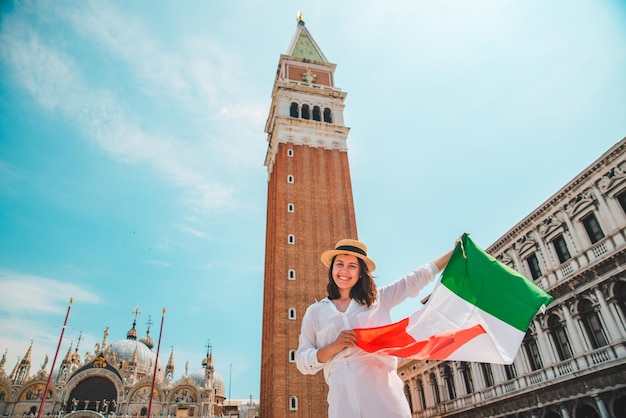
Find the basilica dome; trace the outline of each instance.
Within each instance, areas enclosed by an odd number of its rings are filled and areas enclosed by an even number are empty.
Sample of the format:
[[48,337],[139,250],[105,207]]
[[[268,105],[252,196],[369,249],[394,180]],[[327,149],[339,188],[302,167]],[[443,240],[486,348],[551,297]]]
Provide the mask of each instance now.
[[[225,397],[225,387],[224,380],[219,372],[213,371],[214,386],[217,396]],[[200,387],[205,387],[205,368],[200,368],[189,375]]]
[[[137,333],[135,327],[135,322],[132,328],[127,334],[127,339],[118,341],[111,344],[110,354],[116,354],[119,362],[125,361],[129,365],[135,365],[138,378],[152,375],[156,358],[156,353],[151,350],[149,346],[144,343],[145,337],[141,341],[137,341]],[[164,375],[163,362],[159,358],[158,365],[157,377],[160,381]]]

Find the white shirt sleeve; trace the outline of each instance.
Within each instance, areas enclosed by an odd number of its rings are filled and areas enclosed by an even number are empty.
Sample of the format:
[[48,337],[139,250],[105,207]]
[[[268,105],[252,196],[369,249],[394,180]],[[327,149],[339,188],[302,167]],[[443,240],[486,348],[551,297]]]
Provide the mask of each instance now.
[[304,374],[314,374],[323,369],[325,363],[318,362],[317,353],[318,349],[316,339],[316,332],[312,316],[314,315],[314,311],[310,306],[305,313],[302,321],[301,332],[299,338],[299,345],[295,355],[296,361],[296,365],[299,371]]
[[378,291],[380,303],[385,305],[389,308],[393,307],[399,304],[409,297],[417,297],[422,289],[429,283],[434,280],[435,276],[439,273],[437,266],[431,262],[419,267],[408,274],[388,285],[379,288]]

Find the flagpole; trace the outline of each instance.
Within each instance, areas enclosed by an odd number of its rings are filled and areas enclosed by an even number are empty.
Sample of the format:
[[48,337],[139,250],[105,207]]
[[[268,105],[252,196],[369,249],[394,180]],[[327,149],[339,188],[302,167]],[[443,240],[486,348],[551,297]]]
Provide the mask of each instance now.
[[162,332],[164,320],[164,317],[166,310],[164,307],[162,310],[162,319],[160,329],[156,356],[154,369],[151,388],[147,418],[151,418],[151,412],[155,382],[155,380],[158,368],[158,360],[160,348]]
[[69,304],[60,336],[58,344],[49,375],[47,381],[47,382],[42,398],[40,406],[38,411],[37,418],[41,418],[45,402],[51,382],[52,375],[60,348],[68,319],[70,312],[71,306],[74,298],[70,297]]

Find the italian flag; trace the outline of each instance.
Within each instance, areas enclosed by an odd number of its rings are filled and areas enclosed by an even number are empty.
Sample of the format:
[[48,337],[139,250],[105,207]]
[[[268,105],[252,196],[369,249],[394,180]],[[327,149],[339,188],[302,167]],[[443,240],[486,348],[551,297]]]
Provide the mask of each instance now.
[[552,301],[552,297],[518,272],[501,263],[476,246],[465,233],[455,248],[447,266],[426,305],[409,317],[393,324],[374,328],[357,329],[357,346],[367,352],[392,355],[400,357],[427,360],[451,360],[505,364],[512,364],[526,332],[534,316]]

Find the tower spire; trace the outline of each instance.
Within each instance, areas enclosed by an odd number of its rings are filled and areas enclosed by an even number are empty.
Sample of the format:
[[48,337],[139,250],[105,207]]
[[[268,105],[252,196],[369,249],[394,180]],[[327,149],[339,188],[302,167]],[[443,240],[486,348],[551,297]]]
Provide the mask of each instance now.
[[319,62],[328,63],[327,59],[309,31],[307,29],[301,13],[299,13],[296,31],[287,50],[287,55],[297,58]]

